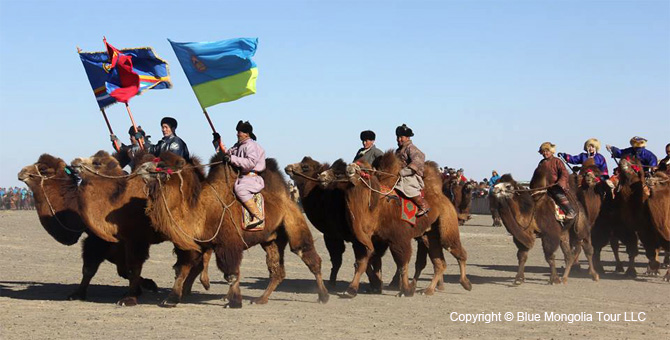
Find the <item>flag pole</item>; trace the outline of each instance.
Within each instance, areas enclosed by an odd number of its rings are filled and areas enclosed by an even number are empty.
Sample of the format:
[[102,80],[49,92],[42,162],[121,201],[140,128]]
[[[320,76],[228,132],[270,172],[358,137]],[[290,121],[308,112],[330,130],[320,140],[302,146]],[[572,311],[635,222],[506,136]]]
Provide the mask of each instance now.
[[[135,122],[129,107],[128,103],[126,101],[125,105],[128,113],[135,132],[136,135],[138,132],[138,130]],[[137,139],[138,142],[141,150],[145,150],[143,140],[141,139]]]
[[[100,108],[101,111],[107,126],[110,133],[110,135],[114,135],[113,131],[105,112],[104,108]],[[118,139],[116,139],[112,141],[117,152],[120,152],[120,148],[119,144]]]
[[[217,132],[206,110],[206,108],[203,108],[203,112],[213,132],[213,133],[217,133]],[[219,147],[222,153],[223,151],[224,153],[225,148],[220,138],[219,141]]]

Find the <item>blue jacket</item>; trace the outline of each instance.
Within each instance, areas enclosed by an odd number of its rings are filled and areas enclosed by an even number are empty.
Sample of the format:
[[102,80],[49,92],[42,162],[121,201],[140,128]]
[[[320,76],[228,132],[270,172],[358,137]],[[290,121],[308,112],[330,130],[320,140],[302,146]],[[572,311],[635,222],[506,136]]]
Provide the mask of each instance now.
[[[593,157],[595,164],[598,168],[603,176],[608,176],[608,169],[607,165],[606,160],[602,154],[596,153]],[[589,157],[588,153],[583,152],[578,155],[574,156],[573,155],[565,154],[565,159],[568,163],[573,164],[583,164]]]
[[618,158],[623,158],[628,155],[633,155],[637,157],[644,166],[657,166],[657,157],[650,151],[645,148],[635,148],[631,147],[621,150],[613,146],[612,145],[611,149],[613,157]]

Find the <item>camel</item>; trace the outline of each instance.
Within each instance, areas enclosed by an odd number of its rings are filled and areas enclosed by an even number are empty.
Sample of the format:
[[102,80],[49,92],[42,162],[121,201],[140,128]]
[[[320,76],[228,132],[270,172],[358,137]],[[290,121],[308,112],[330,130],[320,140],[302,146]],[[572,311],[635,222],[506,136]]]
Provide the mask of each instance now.
[[[75,244],[83,233],[87,234],[82,245],[82,253],[83,265],[82,269],[83,277],[77,289],[66,298],[70,300],[86,300],[88,287],[102,262],[106,260],[116,265],[118,275],[128,280],[123,243],[111,243],[103,240],[91,233],[79,215],[77,179],[73,172],[62,159],[46,154],[42,154],[36,163],[23,167],[17,178],[27,184],[34,194],[35,206],[40,222],[45,230],[59,243],[69,246]],[[149,290],[157,291],[157,285],[153,280],[142,278],[141,283],[142,287]]]
[[[326,303],[329,297],[321,276],[321,259],[315,250],[313,238],[306,221],[296,203],[290,200],[286,182],[280,174],[275,159],[266,159],[266,170],[260,174],[266,183],[262,192],[265,202],[265,227],[262,231],[252,232],[241,229],[243,208],[233,192],[233,186],[238,173],[231,165],[223,161],[223,155],[219,153],[212,158],[209,173],[206,179],[199,178],[196,168],[187,165],[184,159],[171,153],[162,153],[158,163],[150,162],[144,163],[138,172],[148,184],[149,197],[146,212],[155,228],[165,235],[178,247],[185,250],[213,249],[216,255],[217,264],[227,281],[231,282],[226,298],[228,308],[242,308],[242,297],[240,289],[240,267],[244,250],[260,244],[267,253],[266,260],[270,276],[270,281],[264,293],[251,303],[266,304],[270,295],[285,277],[284,262],[284,250],[288,242],[292,252],[298,255],[316,278],[319,302]],[[183,267],[177,274],[176,286],[188,272],[188,267]],[[169,296],[166,305],[178,303]]]
[[466,221],[471,218],[470,211],[472,196],[472,192],[474,188],[474,184],[471,182],[460,182],[459,178],[449,177],[443,178],[442,191],[445,196],[449,198],[457,210],[459,225],[464,225]]
[[[657,242],[657,247],[665,248],[666,254],[666,261],[670,250],[670,176],[663,172],[657,172],[654,176],[648,177],[646,182],[650,190],[650,195],[646,202],[647,208],[649,212],[655,238]],[[670,282],[670,268],[668,268],[663,280]],[[656,251],[656,256],[658,255],[658,251]]]
[[[509,233],[513,235],[513,241],[517,247],[518,271],[514,281],[514,285],[520,285],[525,282],[525,265],[528,256],[528,252],[534,245],[536,234],[541,238],[545,258],[550,268],[549,284],[566,283],[574,260],[577,254],[573,254],[573,249],[577,249],[580,243],[587,245],[585,252],[589,261],[589,272],[595,282],[599,278],[593,267],[589,254],[587,250],[590,246],[588,238],[590,231],[585,211],[581,204],[576,204],[577,217],[565,231],[555,217],[555,208],[553,200],[546,193],[548,174],[537,168],[532,178],[530,191],[519,186],[510,174],[503,175],[495,186],[493,192],[495,203],[504,224]],[[564,254],[566,264],[562,279],[557,274],[554,254],[559,246]]]
[[[141,293],[140,278],[143,263],[148,259],[150,246],[167,240],[167,237],[154,229],[145,213],[147,202],[145,191],[145,184],[142,179],[134,175],[127,175],[121,168],[116,158],[104,151],[100,151],[88,159],[77,158],[72,163],[72,167],[76,169],[81,180],[78,198],[80,216],[91,232],[103,240],[112,243],[121,242],[125,255],[127,274],[129,278],[129,291],[116,303],[123,306],[136,306]],[[207,257],[193,251],[181,251],[174,249],[178,259],[175,268],[182,262],[193,258],[200,263],[198,269],[203,271],[201,282],[205,288],[209,290],[209,279],[206,271]],[[186,284],[180,287],[180,294],[189,294],[194,278],[201,272],[195,271]],[[135,165],[141,159],[154,156],[139,153]]]
[[[331,169],[320,174],[319,178],[324,186],[337,187],[344,189],[348,212],[349,225],[357,241],[353,244],[356,261],[356,271],[353,279],[343,297],[353,297],[357,295],[362,273],[368,269],[373,291],[381,291],[381,258],[386,249],[390,249],[400,275],[399,296],[413,296],[416,286],[416,279],[410,284],[408,278],[408,264],[412,253],[411,240],[420,237],[419,248],[426,247],[434,267],[434,275],[428,287],[421,291],[424,295],[432,295],[446,268],[442,247],[447,248],[458,261],[460,270],[460,283],[467,290],[471,290],[472,286],[465,273],[467,254],[460,241],[456,211],[441,191],[442,184],[437,164],[433,162],[427,162],[424,173],[426,199],[431,207],[430,213],[417,219],[414,226],[400,219],[401,206],[388,196],[398,178],[397,174],[401,167],[401,162],[391,150],[378,159],[378,170],[373,170],[368,163],[355,163],[347,165],[344,171],[334,163]],[[416,278],[425,264],[425,255],[418,255],[417,260],[417,271]]]
[[301,162],[285,166],[285,171],[297,186],[304,211],[313,226],[323,234],[325,244],[330,256],[332,266],[329,279],[329,285],[335,286],[337,279],[337,275],[342,264],[342,257],[345,250],[345,242],[351,242],[355,240],[346,220],[346,204],[343,191],[338,189],[326,189],[321,186],[317,177],[320,173],[329,169],[329,165],[320,163],[309,157],[304,157]]

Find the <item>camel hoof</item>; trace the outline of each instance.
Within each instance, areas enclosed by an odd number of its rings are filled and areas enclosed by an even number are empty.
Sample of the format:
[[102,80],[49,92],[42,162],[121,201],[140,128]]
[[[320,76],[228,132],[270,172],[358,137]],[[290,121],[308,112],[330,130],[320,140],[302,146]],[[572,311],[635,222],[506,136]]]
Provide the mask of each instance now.
[[418,293],[421,295],[431,296],[434,295],[435,290],[430,288],[426,288],[426,289],[419,290]]
[[255,299],[253,299],[251,300],[251,304],[267,304],[268,302],[268,298],[266,297],[259,297]]
[[204,279],[201,277],[200,281],[205,290],[209,290],[210,288],[210,283],[209,278]]
[[619,265],[621,264],[617,265],[616,264],[615,272],[620,273],[624,273],[625,270],[624,269],[623,265]]
[[71,294],[66,298],[71,301],[86,301],[87,298],[86,293],[82,293],[78,291],[75,292]]
[[321,304],[326,304],[329,300],[330,294],[329,296],[328,292],[321,292],[319,293],[318,302]]
[[443,291],[445,290],[445,286],[443,282],[440,281],[437,285],[436,288],[439,291]]
[[117,305],[121,306],[125,306],[129,307],[131,306],[135,306],[138,304],[137,297],[132,296],[128,296],[123,298],[117,302]]
[[517,286],[518,286],[524,283],[525,282],[525,278],[515,278],[514,282],[513,284]]
[[366,289],[365,293],[370,294],[382,294],[382,288],[380,287],[368,287],[370,288]]
[[228,303],[224,305],[224,308],[228,308],[237,309],[242,308],[242,302],[240,301],[229,301]]
[[169,308],[173,308],[177,306],[180,302],[180,297],[176,296],[177,295],[169,294],[168,297],[161,302],[159,304],[160,307]]
[[554,278],[550,278],[549,283],[550,285],[559,284],[561,283],[561,279],[560,277],[556,277]]
[[157,285],[153,280],[149,279],[143,278],[141,284],[142,289],[145,289],[151,291],[155,293],[158,292],[158,287]]
[[340,295],[343,298],[353,298],[357,296],[357,290],[351,287],[349,287],[344,293]]
[[600,277],[597,273],[593,273],[592,275],[592,279],[594,282],[598,282],[600,278]]
[[626,276],[631,278],[635,278],[637,277],[637,273],[635,269],[633,268],[629,268],[625,273]]
[[660,274],[658,270],[656,269],[648,269],[645,274],[647,276],[659,276]]
[[395,296],[399,298],[401,297],[405,297],[405,293],[404,292],[400,292],[395,295]]
[[466,279],[460,282],[462,286],[465,290],[470,291],[472,290],[472,285],[470,281]]

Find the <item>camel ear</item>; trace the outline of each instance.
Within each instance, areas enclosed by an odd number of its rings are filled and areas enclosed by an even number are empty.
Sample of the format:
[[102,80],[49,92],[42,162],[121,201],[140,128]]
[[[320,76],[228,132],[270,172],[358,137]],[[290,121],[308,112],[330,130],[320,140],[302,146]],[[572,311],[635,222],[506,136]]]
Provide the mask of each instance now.
[[181,169],[186,165],[186,161],[183,159],[179,159],[177,162],[176,167],[177,169]]

